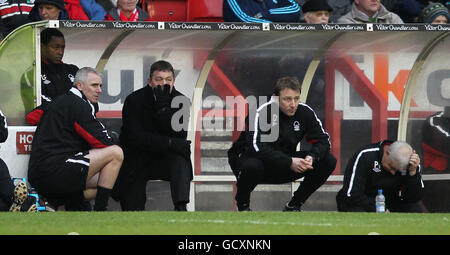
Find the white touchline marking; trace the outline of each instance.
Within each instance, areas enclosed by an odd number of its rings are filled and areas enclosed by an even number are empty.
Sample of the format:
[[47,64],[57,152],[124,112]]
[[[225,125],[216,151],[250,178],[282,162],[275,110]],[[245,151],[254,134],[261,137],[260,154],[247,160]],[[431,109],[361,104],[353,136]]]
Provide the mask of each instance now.
[[237,221],[219,220],[201,220],[185,219],[183,220],[169,219],[168,222],[173,223],[209,223],[230,224],[245,224],[266,225],[298,225],[319,226],[333,226],[333,224],[329,223],[318,223],[296,222],[273,222],[263,221],[241,220]]

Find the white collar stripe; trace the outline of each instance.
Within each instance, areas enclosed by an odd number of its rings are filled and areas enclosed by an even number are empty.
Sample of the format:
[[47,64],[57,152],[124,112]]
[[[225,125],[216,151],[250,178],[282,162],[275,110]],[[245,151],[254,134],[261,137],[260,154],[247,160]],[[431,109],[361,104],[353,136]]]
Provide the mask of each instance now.
[[324,130],[321,120],[318,117],[315,112],[309,105],[301,103],[298,104],[306,107],[310,109],[314,114],[316,120],[319,124],[323,133],[325,133],[328,137],[328,139],[327,139],[330,146],[331,149],[331,146],[330,138],[329,134]]
[[259,116],[259,112],[265,107],[274,102],[273,98],[270,99],[270,100],[262,105],[257,109],[254,125],[253,145],[253,146],[256,152],[260,151],[257,145],[258,129]]
[[377,151],[381,150],[378,148],[372,148],[370,149],[366,149],[361,151],[358,155],[354,163],[353,168],[353,169],[349,185],[349,187],[347,191],[347,197],[349,197],[351,196],[351,192],[353,185],[354,180],[356,173],[356,172],[360,157],[365,153],[370,152]]
[[443,112],[439,114],[430,118],[430,125],[436,128],[437,129],[446,136],[449,137],[450,135],[447,131],[442,128],[441,126],[434,123],[434,118],[436,117],[440,117],[445,113]]

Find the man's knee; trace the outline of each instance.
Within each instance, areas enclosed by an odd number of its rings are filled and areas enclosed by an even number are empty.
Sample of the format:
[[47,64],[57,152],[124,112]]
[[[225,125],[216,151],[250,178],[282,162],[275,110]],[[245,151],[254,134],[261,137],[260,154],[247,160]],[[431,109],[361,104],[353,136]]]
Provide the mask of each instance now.
[[263,175],[264,165],[262,161],[258,159],[254,158],[243,158],[238,167],[238,171],[240,172],[239,177],[248,178],[246,177],[251,178],[255,180],[259,180],[262,179]]
[[[124,158],[123,150],[122,152],[122,148],[116,145],[112,145],[104,148],[95,149],[91,149],[86,157],[90,159],[90,162],[93,167],[93,171],[98,171],[102,169],[107,165],[113,166],[111,167],[114,168],[119,168],[119,170]],[[113,167],[116,166],[118,167]],[[90,169],[91,171],[91,166]]]
[[113,145],[108,147],[109,150],[110,160],[109,164],[115,164],[110,166],[118,166],[116,167],[110,167],[109,169],[113,170],[116,174],[117,173],[119,172],[124,159],[124,156],[123,151],[121,147],[117,145]]
[[170,156],[165,159],[167,161],[169,169],[169,179],[173,179],[176,178],[180,180],[187,181],[188,181],[192,180],[193,176],[192,169],[192,165],[190,160],[185,158],[184,157],[177,154],[171,154]]
[[164,161],[168,161],[169,165],[171,168],[184,169],[191,169],[191,161],[182,156],[178,154],[171,154],[166,158],[165,157]]
[[318,167],[323,170],[328,172],[331,174],[334,170],[336,166],[337,162],[336,158],[330,153],[329,153],[323,158],[322,158],[318,164],[319,165]]
[[114,160],[116,160],[120,162],[123,162],[124,156],[123,151],[121,147],[117,145],[113,145],[109,147],[111,151],[111,156],[112,156]]

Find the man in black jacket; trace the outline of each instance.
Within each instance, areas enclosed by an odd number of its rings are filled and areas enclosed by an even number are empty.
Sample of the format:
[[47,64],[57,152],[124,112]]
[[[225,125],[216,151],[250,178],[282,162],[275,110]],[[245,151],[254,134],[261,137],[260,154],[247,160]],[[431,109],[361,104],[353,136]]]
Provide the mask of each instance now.
[[[33,212],[37,211],[36,200],[35,196],[29,196],[28,191],[28,187],[26,183],[21,180],[15,185],[10,175],[8,167],[4,161],[0,157],[0,211],[7,211],[16,212],[20,211]],[[6,118],[0,109],[0,143],[6,142],[8,135],[8,127]]]
[[[450,174],[450,106],[445,106],[444,111],[437,112],[428,117],[424,122],[422,130],[422,143],[424,174]],[[450,212],[450,180],[435,180],[426,182],[423,197],[423,203],[429,212]]]
[[[257,185],[263,183],[278,184],[290,182],[305,177],[303,181],[292,198],[284,207],[284,211],[301,211],[301,207],[312,193],[313,193],[324,183],[335,168],[336,160],[330,153],[330,145],[329,136],[324,130],[321,122],[313,110],[307,105],[299,102],[301,89],[299,81],[293,77],[283,77],[278,80],[274,88],[272,99],[258,108],[255,115],[254,122],[250,123],[247,117],[247,129],[241,133],[239,138],[228,152],[230,165],[237,179],[237,186],[236,203],[239,211],[250,211],[250,194]],[[297,151],[297,146],[304,136],[313,146],[307,151]]]
[[71,88],[69,92],[54,99],[41,119],[37,127],[33,140],[28,173],[29,181],[39,194],[51,199],[79,199],[81,195],[87,200],[95,199],[94,211],[107,211],[108,200],[123,160],[123,153],[121,148],[113,144],[113,140],[101,122],[96,119],[93,103],[97,103],[102,84],[101,75],[93,68],[86,67],[79,70],[75,77],[75,87]]
[[421,176],[420,165],[420,158],[408,143],[400,141],[394,142],[385,140],[377,143],[367,145],[358,150],[349,161],[344,176],[343,187],[336,196],[338,211],[375,212],[375,197],[379,189],[382,189],[386,200],[386,211],[401,212],[422,212],[419,202],[422,196],[424,186]]
[[[58,96],[67,93],[73,86],[76,73],[79,69],[76,65],[63,63],[62,61],[65,49],[65,38],[61,31],[55,28],[46,28],[41,33],[41,100],[42,104],[27,114],[26,119],[30,125],[36,125],[46,108],[48,103]],[[34,92],[32,87],[33,75],[35,74],[31,71],[24,74],[21,78],[22,92],[22,96],[25,105],[25,109],[30,109],[32,106]],[[93,105],[98,108],[97,104]]]
[[[11,206],[13,202],[13,195],[14,185],[11,178],[8,168],[5,162],[0,158],[0,211],[8,211]],[[6,119],[1,110],[0,111],[0,141],[1,143],[5,142],[8,136],[8,131]]]
[[155,179],[170,181],[172,200],[175,211],[186,211],[186,205],[189,201],[190,183],[192,179],[192,167],[190,159],[190,141],[186,140],[189,115],[189,99],[174,88],[175,79],[173,66],[168,62],[160,60],[152,64],[147,85],[129,95],[125,100],[122,113],[123,124],[121,129],[120,142],[124,152],[125,160],[112,197],[120,201],[122,210],[145,210],[146,196],[146,185],[148,180]]

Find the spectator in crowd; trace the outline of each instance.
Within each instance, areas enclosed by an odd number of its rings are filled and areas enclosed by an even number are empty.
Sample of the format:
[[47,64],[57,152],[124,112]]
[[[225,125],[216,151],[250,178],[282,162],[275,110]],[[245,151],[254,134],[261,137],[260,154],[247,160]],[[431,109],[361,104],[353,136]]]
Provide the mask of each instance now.
[[403,0],[380,0],[381,4],[389,11],[393,11],[394,8],[396,4],[397,3]]
[[106,12],[102,6],[98,4],[95,0],[65,0],[65,7],[69,14],[69,17],[73,20],[104,20]]
[[[320,120],[312,109],[307,105],[300,102],[301,85],[296,77],[283,77],[277,80],[270,101],[259,107],[252,119],[254,123],[249,123],[249,118],[246,119],[246,130],[242,131],[238,139],[228,151],[228,158],[231,168],[237,179],[237,192],[235,197],[238,211],[250,211],[250,195],[257,185],[265,183],[276,184],[291,182],[303,177],[304,179],[289,202],[285,204],[283,211],[301,211],[301,207],[309,197],[313,193],[325,182],[336,166],[336,160],[330,152],[330,145],[329,135],[325,131]],[[296,151],[298,143],[305,137],[312,145],[309,151]],[[261,123],[268,123],[264,128]],[[251,110],[249,114],[253,115]]]
[[90,20],[104,20],[105,17],[107,13],[103,6],[98,3],[94,0],[80,0],[81,5],[84,11]]
[[354,2],[352,5],[352,10],[340,18],[339,17],[338,23],[373,23],[396,24],[404,24],[400,17],[396,14],[387,10],[380,2],[380,0],[354,0]]
[[421,11],[425,5],[422,2],[425,0],[399,0],[394,3],[394,5],[392,11],[397,14],[398,14],[401,19],[406,23],[418,23],[419,21]]
[[[28,196],[28,188],[26,183],[22,180],[14,186],[12,179],[10,175],[9,170],[5,162],[0,158],[0,211],[13,211],[11,212],[22,211],[35,212],[37,209],[35,196]],[[7,121],[2,111],[0,109],[0,143],[5,142],[8,136],[8,130]]]
[[408,143],[400,141],[393,142],[385,140],[377,143],[364,146],[354,154],[348,163],[344,175],[343,187],[336,196],[338,211],[371,212],[375,212],[375,197],[379,189],[382,189],[386,200],[386,211],[399,212],[423,212],[420,203],[422,196],[422,192],[424,187],[421,175],[420,166],[420,158]]
[[34,1],[22,0],[2,0],[0,3],[0,41],[16,28],[29,22],[28,17],[29,14],[34,5]]
[[36,0],[34,6],[30,12],[29,17],[29,21],[33,22],[37,21],[46,20],[69,20],[70,18],[68,13],[66,9],[65,10],[65,5],[63,0]]
[[137,0],[117,0],[117,7],[112,9],[106,14],[105,19],[107,21],[148,21],[150,17],[148,13],[147,13],[139,7],[137,5]]
[[421,13],[421,22],[425,23],[436,24],[445,24],[449,23],[450,17],[449,10],[443,4],[439,3],[431,3],[423,9]]
[[300,7],[295,0],[280,0],[276,1],[270,0],[223,0],[223,16],[224,22],[254,22],[258,23],[275,22],[299,22],[300,18]]
[[102,6],[103,8],[107,13],[114,8],[115,8],[115,3],[118,1],[114,0],[95,0],[98,4]]
[[65,8],[67,11],[70,18],[70,19],[75,20],[89,20],[89,18],[83,8],[80,2],[80,0],[64,0],[65,4]]
[[318,23],[325,24],[329,22],[330,14],[333,10],[328,3],[327,0],[309,0],[302,6],[304,17],[304,19],[306,23]]
[[[424,123],[422,131],[422,142],[424,174],[450,174],[450,106],[445,106],[444,111],[440,111],[428,117]],[[434,180],[426,183],[424,191],[424,195],[423,202],[428,211],[433,212],[450,212],[450,180]]]
[[[65,38],[61,31],[55,28],[46,28],[41,33],[41,100],[42,104],[29,113],[26,117],[27,122],[31,125],[36,125],[49,103],[56,97],[66,93],[72,88],[76,73],[79,69],[76,65],[63,63],[62,61],[65,49]],[[21,78],[22,92],[22,99],[23,97],[27,110],[31,108],[34,93],[33,92],[33,71],[25,73]],[[98,110],[98,105],[96,107]]]
[[98,98],[101,92],[102,81],[101,76],[95,69],[88,67],[83,67],[76,73],[74,85],[69,92],[54,99],[43,116],[37,127],[33,140],[28,173],[29,181],[39,194],[49,199],[83,199],[90,200],[95,198],[94,211],[106,211],[110,194],[120,169],[123,159],[123,153],[121,148],[113,144],[113,140],[101,122],[95,118],[93,103],[98,103]]
[[352,5],[353,0],[329,0],[328,3],[332,9],[333,10],[330,17],[329,23],[336,23],[339,18],[344,15],[351,11]]
[[[145,210],[147,181],[155,179],[169,181],[175,211],[186,211],[189,202],[190,182],[192,178],[192,166],[190,158],[190,141],[186,139],[189,115],[190,102],[188,98],[176,90],[174,86],[175,82],[174,69],[169,62],[161,60],[152,64],[147,85],[127,96],[123,106],[122,117],[122,127],[120,137],[120,141],[125,157],[124,163],[113,193],[113,198],[120,201],[122,210]],[[180,111],[185,113],[176,122],[181,123],[181,127],[172,126],[173,120]],[[183,104],[181,108],[179,104],[181,100]]]

